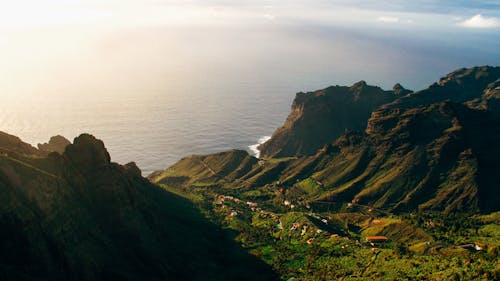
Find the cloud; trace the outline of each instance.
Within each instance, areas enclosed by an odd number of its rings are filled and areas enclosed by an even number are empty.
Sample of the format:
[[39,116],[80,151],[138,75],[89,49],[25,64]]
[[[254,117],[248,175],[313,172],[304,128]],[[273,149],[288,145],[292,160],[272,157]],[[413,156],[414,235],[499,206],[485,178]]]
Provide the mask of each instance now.
[[377,21],[388,23],[396,23],[400,21],[401,20],[397,17],[385,16],[381,16],[377,18]]
[[500,21],[498,18],[492,17],[485,17],[480,14],[477,14],[470,18],[466,19],[466,20],[459,23],[457,25],[469,28],[493,28],[500,27]]

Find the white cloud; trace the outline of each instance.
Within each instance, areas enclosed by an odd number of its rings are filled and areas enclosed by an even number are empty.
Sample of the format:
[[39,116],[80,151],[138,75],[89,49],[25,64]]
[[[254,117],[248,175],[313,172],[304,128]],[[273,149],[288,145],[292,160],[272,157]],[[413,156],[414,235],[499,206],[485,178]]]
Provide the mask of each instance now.
[[381,16],[377,18],[378,21],[388,23],[396,23],[400,21],[401,20],[397,17],[387,16]]
[[491,28],[500,27],[500,21],[498,18],[492,17],[485,17],[480,14],[477,14],[470,18],[466,19],[466,20],[459,23],[457,24],[460,26],[471,28]]

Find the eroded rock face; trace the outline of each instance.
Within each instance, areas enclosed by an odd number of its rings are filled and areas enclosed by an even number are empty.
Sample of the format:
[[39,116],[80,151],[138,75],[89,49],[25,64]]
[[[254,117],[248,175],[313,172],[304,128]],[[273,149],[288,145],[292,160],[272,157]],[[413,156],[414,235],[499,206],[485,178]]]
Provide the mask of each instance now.
[[413,91],[405,88],[400,84],[398,83],[393,86],[393,91],[395,95],[400,96],[404,96],[413,93]]
[[[450,213],[457,212],[488,212],[500,210],[497,203],[500,193],[497,184],[500,180],[500,148],[494,143],[500,143],[500,120],[488,112],[472,109],[461,103],[443,102],[414,108],[377,112],[370,118],[366,132],[349,131],[339,137],[335,142],[323,146],[315,155],[286,159],[270,159],[257,163],[253,162],[250,167],[226,164],[236,162],[238,157],[228,152],[203,156],[184,158],[164,173],[159,173],[150,179],[160,183],[170,183],[177,179],[176,185],[185,188],[201,183],[210,183],[215,186],[238,186],[241,193],[262,188],[279,182],[288,189],[295,190],[315,208],[322,208],[325,202],[333,202],[340,205],[350,203],[365,205],[396,212],[410,212],[428,210]],[[298,182],[313,179],[316,185],[321,186],[321,190],[309,197],[306,191],[301,191]],[[214,173],[208,173],[200,159],[213,169]]]
[[484,91],[482,96],[466,103],[472,108],[489,111],[496,116],[500,116],[500,78],[494,82],[488,85],[488,86]]
[[110,156],[105,147],[103,142],[97,139],[93,136],[88,134],[83,134],[78,137],[74,139],[74,141],[72,145],[67,146],[64,154],[72,163],[80,169],[85,172],[93,170],[99,170],[109,168],[110,164]]
[[348,129],[355,130],[363,130],[372,111],[379,106],[393,101],[397,97],[392,91],[385,91],[378,87],[367,85],[365,81],[361,81],[349,87],[336,86],[313,92],[297,94],[291,108],[291,112],[283,126],[275,131],[271,139],[259,147],[262,157],[283,157],[313,154],[326,143],[333,141]]
[[58,135],[56,136],[51,137],[48,143],[39,144],[37,145],[39,150],[50,153],[51,152],[58,152],[60,155],[64,152],[66,147],[72,143],[64,137],[60,135]]
[[[360,130],[343,132],[337,139],[325,143],[312,155],[297,158],[267,159],[240,174],[233,181],[241,188],[252,190],[278,182],[287,188],[299,190],[297,196],[306,196],[308,190],[300,190],[299,182],[311,180],[322,189],[307,199],[313,205],[318,201],[317,208],[326,201],[342,204],[356,203],[398,212],[412,212],[420,210],[430,210],[448,212],[488,212],[500,210],[497,202],[500,195],[498,184],[500,180],[500,127],[499,110],[495,105],[498,95],[500,74],[499,67],[486,67],[457,70],[426,89],[415,93],[404,93],[404,87],[396,85],[393,90],[400,92],[396,100],[376,108]],[[286,148],[288,153],[300,151],[311,139],[299,134],[307,128],[321,134],[319,126],[327,132],[332,124],[325,121],[332,107],[340,110],[328,101],[344,96],[343,104],[366,99],[366,89],[370,87],[362,81],[350,87],[336,87],[306,94],[297,94],[286,124],[275,132],[274,140],[263,145],[281,157]],[[172,169],[182,171],[181,175],[164,173],[165,177],[183,176],[183,181],[179,185],[192,185],[198,182],[214,182],[224,186],[230,178],[225,178],[223,182],[218,182],[219,178],[209,174],[195,161],[199,158],[211,159],[213,163],[232,162],[229,158],[214,154],[195,158],[187,158],[174,165]],[[223,175],[232,175],[231,170],[225,169]],[[355,112],[345,112],[346,116],[356,116]],[[313,138],[314,145],[319,138]]]
[[381,108],[386,109],[402,108],[405,109],[420,106],[428,105],[439,102],[448,101],[459,103],[464,103],[481,97],[488,85],[497,80],[500,76],[500,67],[483,66],[479,67],[467,68],[460,69],[450,73],[432,85],[425,89],[400,98],[391,103],[382,106]]
[[134,162],[123,166],[112,162],[103,142],[88,134],[82,134],[67,146],[63,154],[56,153],[33,155],[39,152],[13,136],[1,134],[0,140],[0,203],[0,279],[7,281],[50,280],[91,281],[125,280],[129,281],[156,280],[278,280],[269,268],[237,246],[226,234],[206,220],[191,203],[152,184],[140,175],[140,170]]
[[477,99],[474,106],[479,106],[485,109],[492,109],[496,112],[498,100],[495,95],[498,91],[495,81],[500,78],[500,67],[481,66],[465,69],[460,69],[450,73],[426,89],[414,93],[404,88],[401,84],[397,84],[393,87],[393,91],[384,91],[378,87],[367,85],[365,81],[361,81],[349,87],[336,86],[309,93],[298,93],[292,105],[291,112],[283,126],[275,131],[271,139],[259,147],[262,157],[284,157],[291,156],[312,155],[325,144],[332,142],[347,130],[364,130],[372,113],[382,115],[395,110],[403,110],[445,101],[460,103],[470,102]]

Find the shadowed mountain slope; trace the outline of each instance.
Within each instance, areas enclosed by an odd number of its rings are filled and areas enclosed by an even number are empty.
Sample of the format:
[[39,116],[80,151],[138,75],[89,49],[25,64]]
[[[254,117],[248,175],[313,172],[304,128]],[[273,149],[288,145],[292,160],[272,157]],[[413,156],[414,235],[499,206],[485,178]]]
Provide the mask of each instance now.
[[228,235],[207,221],[191,203],[156,186],[140,176],[140,171],[133,162],[123,166],[112,162],[102,142],[87,134],[75,138],[74,143],[67,146],[64,153],[51,153],[47,156],[39,155],[36,149],[9,135],[1,133],[0,138],[0,236],[0,280],[262,280],[275,280],[274,274],[263,264],[236,245]]
[[[366,127],[366,123],[372,111],[379,106],[393,101],[397,97],[393,92],[385,91],[378,87],[367,85],[363,80],[349,87],[336,86],[313,92],[297,94],[293,102],[290,114],[282,127],[276,130],[269,141],[259,146],[262,157],[283,157],[313,154],[326,143],[331,142],[341,135],[346,129],[361,130]],[[400,84],[396,89],[399,94],[406,93]]]

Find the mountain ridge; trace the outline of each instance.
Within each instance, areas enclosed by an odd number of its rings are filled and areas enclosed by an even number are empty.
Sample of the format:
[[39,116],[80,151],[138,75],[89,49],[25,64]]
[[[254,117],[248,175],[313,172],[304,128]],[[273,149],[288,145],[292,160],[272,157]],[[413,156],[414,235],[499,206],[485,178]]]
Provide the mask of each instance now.
[[[495,81],[500,77],[500,67],[483,66],[468,68],[462,68],[449,73],[427,88],[416,92],[406,89],[399,83],[395,84],[392,91],[384,91],[380,87],[367,85],[363,79],[349,87],[333,86],[317,91],[297,94],[292,104],[290,113],[283,126],[277,129],[269,140],[258,147],[262,157],[284,157],[310,155],[314,154],[323,144],[332,142],[346,130],[364,130],[372,111],[409,108],[448,100],[459,103],[468,102],[480,103],[481,108],[496,106],[497,96]],[[489,95],[483,93],[487,87],[492,87]]]
[[378,87],[367,85],[365,81],[360,81],[350,86],[333,86],[313,92],[303,93],[297,93],[291,107],[291,112],[284,125],[276,130],[268,141],[258,147],[262,157],[285,157],[312,154],[325,143],[334,140],[347,129],[363,129],[366,125],[366,121],[373,110],[380,105],[390,102],[398,96],[391,91],[385,91]]
[[[135,163],[129,163],[123,166],[112,162],[103,142],[88,134],[82,134],[66,147],[63,153],[37,153],[35,148],[8,134],[0,133],[0,220],[0,276],[2,280],[89,280],[204,280],[273,280],[277,279],[268,267],[248,254],[235,243],[228,234],[211,223],[189,202],[154,185],[144,178]],[[255,275],[247,275],[250,270]]]
[[[494,83],[500,78],[500,68],[484,66],[454,71],[426,89],[412,93],[397,85],[393,88],[404,94],[394,97],[392,101],[374,108],[366,120],[364,129],[351,131],[347,127],[337,139],[325,142],[313,154],[290,157],[270,157],[265,156],[257,163],[256,159],[246,161],[254,164],[238,177],[230,176],[233,171],[216,168],[232,158],[229,154],[220,153],[214,155],[196,156],[196,159],[204,159],[206,166],[215,167],[212,173],[204,173],[204,167],[189,158],[185,158],[170,168],[185,179],[184,189],[200,181],[225,191],[237,185],[240,194],[256,194],[258,190],[270,205],[277,197],[266,191],[266,187],[277,182],[303,205],[323,201],[339,203],[340,207],[350,204],[360,204],[395,212],[409,212],[421,210],[443,211],[447,213],[460,212],[488,212],[500,210],[496,201],[500,194],[495,182],[500,181],[495,171],[500,170],[500,152],[494,144],[500,141],[500,120],[490,104],[494,104],[498,98],[498,85]],[[283,137],[283,128],[301,127],[294,120],[308,119],[308,112],[314,115],[315,105],[308,105],[306,110],[300,107],[314,102],[321,108],[329,105],[321,99],[327,96],[324,92],[336,93],[337,88],[350,93],[367,93],[363,89],[370,86],[374,95],[381,95],[380,88],[372,87],[361,81],[350,87],[333,87],[314,92],[298,94],[292,106],[292,112],[282,128],[278,129],[274,139]],[[313,181],[316,191],[312,194],[304,193],[300,186],[303,181]],[[169,174],[159,173],[150,180],[155,182],[168,180]],[[317,131],[327,131],[330,125],[312,122]],[[308,141],[299,136],[299,143]],[[289,149],[288,143],[284,141],[284,149]],[[320,115],[331,109],[322,109]],[[275,145],[279,142],[271,140],[270,144]]]

